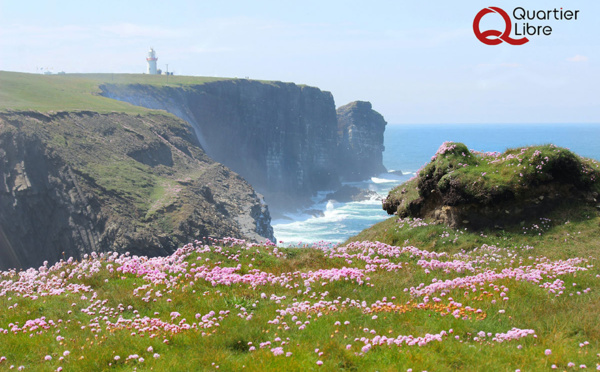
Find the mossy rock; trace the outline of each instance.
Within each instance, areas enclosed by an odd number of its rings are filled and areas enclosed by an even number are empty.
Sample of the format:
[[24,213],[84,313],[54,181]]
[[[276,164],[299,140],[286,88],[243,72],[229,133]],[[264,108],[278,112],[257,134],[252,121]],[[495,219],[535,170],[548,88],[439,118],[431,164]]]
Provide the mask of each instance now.
[[521,222],[526,219],[540,217],[562,204],[596,203],[600,192],[600,163],[594,160],[583,158],[566,149],[551,145],[525,147],[510,149],[503,153],[486,153],[470,150],[463,143],[445,142],[438,150],[430,162],[421,169],[414,178],[392,190],[384,201],[383,208],[390,214],[396,213],[401,217],[429,217],[454,227],[465,225],[476,227],[502,226]]

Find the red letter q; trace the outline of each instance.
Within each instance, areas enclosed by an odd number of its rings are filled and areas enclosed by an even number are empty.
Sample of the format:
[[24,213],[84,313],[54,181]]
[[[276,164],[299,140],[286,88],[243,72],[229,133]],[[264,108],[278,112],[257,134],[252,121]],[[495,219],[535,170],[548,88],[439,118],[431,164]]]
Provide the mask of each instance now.
[[[473,29],[476,37],[483,43],[487,45],[497,45],[504,41],[512,45],[522,45],[530,41],[525,37],[518,39],[514,39],[510,37],[510,34],[512,29],[510,16],[505,11],[497,7],[489,7],[483,9],[477,13],[473,23]],[[483,16],[490,13],[499,13],[503,18],[506,25],[504,32],[501,32],[497,30],[488,30],[481,33],[479,26],[481,20]]]

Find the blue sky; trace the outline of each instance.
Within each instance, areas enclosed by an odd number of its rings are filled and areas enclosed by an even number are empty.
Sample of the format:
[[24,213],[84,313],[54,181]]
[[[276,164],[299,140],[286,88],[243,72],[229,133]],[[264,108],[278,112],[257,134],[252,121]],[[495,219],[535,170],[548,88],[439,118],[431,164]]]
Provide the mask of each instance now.
[[[367,100],[391,123],[513,123],[600,122],[600,1],[527,1],[370,1],[225,1],[28,1],[0,0],[0,70],[32,72],[42,67],[53,71],[88,72],[141,73],[145,71],[145,55],[151,45],[158,52],[158,67],[186,75],[236,77],[286,81],[315,86],[332,92],[338,106],[357,100]],[[512,10],[519,6],[532,10],[563,8],[581,11],[577,21],[529,21],[534,25],[547,24],[554,28],[551,36],[532,36],[529,43],[521,46],[506,45],[486,46],[473,35],[472,24],[476,13],[486,6],[499,6],[512,15]],[[500,16],[493,14],[483,17],[481,29],[504,29]]]

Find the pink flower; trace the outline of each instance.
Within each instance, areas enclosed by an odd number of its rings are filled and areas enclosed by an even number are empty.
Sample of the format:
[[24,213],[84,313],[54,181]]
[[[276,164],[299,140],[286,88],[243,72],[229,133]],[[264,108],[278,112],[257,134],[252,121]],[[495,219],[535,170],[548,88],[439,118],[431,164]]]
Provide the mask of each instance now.
[[551,353],[551,349],[546,349],[544,353],[548,356],[549,355],[551,355],[552,351]]
[[160,357],[160,354],[156,353],[154,353],[153,356],[156,360],[157,359]]
[[47,361],[53,360],[52,359],[52,357],[50,355],[46,355],[44,359]]
[[315,363],[319,366],[320,366],[324,363],[320,360],[319,360]]

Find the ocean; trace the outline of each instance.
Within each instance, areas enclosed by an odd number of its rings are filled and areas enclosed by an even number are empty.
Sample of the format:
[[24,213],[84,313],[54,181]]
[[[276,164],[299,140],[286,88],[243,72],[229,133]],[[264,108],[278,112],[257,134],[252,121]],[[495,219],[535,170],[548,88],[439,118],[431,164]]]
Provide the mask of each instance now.
[[340,203],[322,200],[329,191],[321,193],[314,198],[315,204],[312,209],[322,211],[322,215],[316,216],[311,214],[291,213],[284,218],[272,221],[275,236],[282,246],[294,246],[323,241],[334,243],[339,243],[380,221],[390,217],[381,208],[381,200],[394,187],[406,181],[415,174],[418,169],[429,161],[443,142],[448,141],[463,142],[468,148],[483,151],[503,151],[509,148],[550,143],[570,149],[579,155],[600,160],[600,124],[489,124],[483,125],[465,124],[461,125],[439,124],[388,125],[385,130],[383,161],[388,171],[402,171],[402,176],[388,173],[379,175],[366,181],[348,184],[378,192],[379,197],[363,202]]

